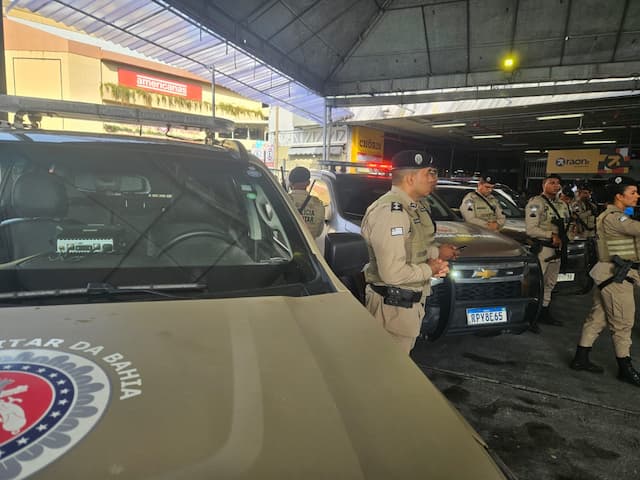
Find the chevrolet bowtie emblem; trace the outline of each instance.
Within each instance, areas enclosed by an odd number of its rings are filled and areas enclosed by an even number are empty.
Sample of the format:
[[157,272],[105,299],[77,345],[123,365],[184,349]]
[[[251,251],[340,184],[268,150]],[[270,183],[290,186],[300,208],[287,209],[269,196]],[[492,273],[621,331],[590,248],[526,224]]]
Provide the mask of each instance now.
[[491,270],[482,268],[484,269],[476,270],[475,270],[472,276],[472,278],[477,278],[488,279],[492,278],[496,276],[498,272],[495,270]]

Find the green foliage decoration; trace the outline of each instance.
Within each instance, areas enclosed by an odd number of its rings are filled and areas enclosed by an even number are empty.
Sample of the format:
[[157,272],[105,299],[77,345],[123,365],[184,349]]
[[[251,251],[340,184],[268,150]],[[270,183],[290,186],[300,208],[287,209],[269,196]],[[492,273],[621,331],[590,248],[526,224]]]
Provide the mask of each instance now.
[[[211,112],[212,108],[211,102],[194,100],[188,99],[181,97],[148,92],[139,88],[129,87],[107,82],[100,85],[100,95],[103,97],[108,94],[111,98],[123,104],[137,104],[141,102],[148,107],[153,107],[155,102],[156,107],[165,106],[180,108],[195,112]],[[266,120],[267,118],[260,109],[252,109],[229,103],[221,102],[216,104],[216,112],[225,113],[235,117],[248,116],[262,120]]]

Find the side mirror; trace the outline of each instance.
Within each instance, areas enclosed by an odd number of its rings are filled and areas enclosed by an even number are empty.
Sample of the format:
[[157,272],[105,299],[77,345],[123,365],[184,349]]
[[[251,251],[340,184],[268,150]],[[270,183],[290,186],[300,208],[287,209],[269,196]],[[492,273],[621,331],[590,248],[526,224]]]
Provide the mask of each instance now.
[[342,277],[356,274],[362,271],[363,267],[367,264],[369,260],[368,249],[365,241],[361,235],[354,233],[330,233],[326,235],[324,255],[326,260],[333,271],[338,277]]

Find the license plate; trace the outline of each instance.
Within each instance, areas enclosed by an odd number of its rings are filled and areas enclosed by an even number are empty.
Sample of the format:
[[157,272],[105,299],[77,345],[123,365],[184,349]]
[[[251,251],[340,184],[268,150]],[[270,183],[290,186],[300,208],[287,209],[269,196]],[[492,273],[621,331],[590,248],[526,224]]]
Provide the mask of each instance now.
[[557,281],[559,282],[563,282],[574,281],[575,277],[575,273],[559,273],[558,276]]
[[480,325],[484,324],[507,323],[507,312],[505,307],[487,307],[485,308],[472,308],[466,309],[467,321],[467,325]]

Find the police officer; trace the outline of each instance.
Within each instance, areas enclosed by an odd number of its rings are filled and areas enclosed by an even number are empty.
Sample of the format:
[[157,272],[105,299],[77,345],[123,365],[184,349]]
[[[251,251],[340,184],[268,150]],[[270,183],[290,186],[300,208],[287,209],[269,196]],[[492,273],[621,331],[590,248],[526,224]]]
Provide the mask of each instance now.
[[365,269],[367,308],[405,352],[410,352],[420,331],[421,322],[424,315],[424,303],[431,277],[447,275],[448,263],[439,257],[439,249],[431,244],[422,222],[426,213],[420,210],[419,200],[433,192],[437,182],[437,171],[433,166],[433,158],[424,152],[409,150],[400,152],[392,157],[392,189],[369,206],[363,218],[361,230],[369,249],[370,262]]
[[577,234],[588,237],[595,237],[595,216],[597,209],[591,198],[591,190],[589,186],[585,184],[583,184],[578,187],[578,192],[577,196],[571,205],[571,210],[577,221]]
[[483,174],[479,179],[476,191],[470,192],[464,197],[460,206],[460,212],[466,222],[472,223],[493,230],[498,231],[504,227],[506,219],[498,201],[492,194],[496,182],[494,178]]
[[[531,198],[526,205],[525,212],[526,233],[533,240],[535,249],[538,253],[538,257],[544,280],[544,287],[542,309],[539,322],[560,326],[562,322],[552,317],[549,310],[549,306],[551,299],[551,294],[556,284],[560,266],[560,256],[557,251],[562,247],[562,233],[558,223],[565,228],[569,220],[569,211],[567,205],[556,197],[561,189],[560,176],[551,174],[544,179],[542,184],[543,192],[539,195]],[[539,328],[535,319],[530,326],[530,330],[539,334]]]
[[[630,356],[631,336],[635,315],[634,284],[640,281],[638,270],[640,259],[640,222],[632,219],[624,213],[625,207],[635,206],[639,197],[636,182],[625,177],[615,177],[614,181],[606,187],[608,207],[596,218],[596,237],[599,260],[590,273],[597,286],[593,289],[594,301],[591,311],[585,320],[575,356],[570,365],[571,369],[582,370],[594,373],[603,373],[603,368],[592,363],[588,358],[593,344],[607,324],[611,332],[619,368],[618,379],[640,387],[640,374],[633,367]],[[618,270],[625,261],[628,271]],[[617,266],[612,260],[619,262]]]
[[291,190],[289,194],[299,212],[302,216],[311,233],[314,237],[318,237],[322,234],[325,222],[325,209],[320,199],[308,192],[307,189],[310,184],[310,174],[309,169],[299,166],[292,169],[289,175],[289,182]]

